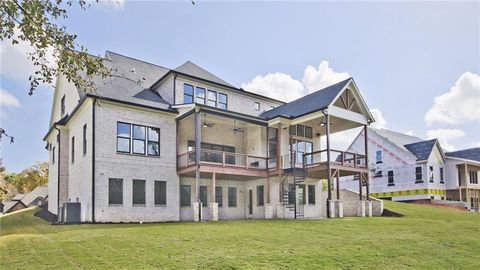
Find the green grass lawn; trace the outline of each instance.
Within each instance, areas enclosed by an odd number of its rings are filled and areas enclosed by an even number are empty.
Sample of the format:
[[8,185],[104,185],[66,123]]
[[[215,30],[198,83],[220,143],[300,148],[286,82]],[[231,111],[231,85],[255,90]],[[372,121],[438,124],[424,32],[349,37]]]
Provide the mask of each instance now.
[[272,269],[313,269],[326,268],[349,269],[480,269],[480,214],[409,204],[385,202],[386,208],[404,214],[404,217],[346,218],[339,220],[279,220],[261,221],[257,220],[227,221],[215,223],[120,224],[76,225],[53,226],[32,215],[37,209],[27,210],[0,218],[0,269],[32,269],[143,268],[162,268],[181,269],[202,268],[225,269]]

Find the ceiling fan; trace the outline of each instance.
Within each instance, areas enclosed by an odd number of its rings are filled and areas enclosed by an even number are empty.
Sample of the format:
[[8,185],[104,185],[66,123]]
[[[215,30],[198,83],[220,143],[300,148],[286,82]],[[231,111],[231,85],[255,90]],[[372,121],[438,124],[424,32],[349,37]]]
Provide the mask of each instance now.
[[233,129],[231,129],[235,135],[236,133],[237,135],[237,131],[239,133],[243,133],[244,131],[242,128],[238,127],[237,128],[237,123],[235,119],[234,121],[234,125]]
[[205,113],[204,115],[204,119],[202,124],[204,128],[211,127],[212,127],[216,124],[212,122],[207,122],[206,115]]

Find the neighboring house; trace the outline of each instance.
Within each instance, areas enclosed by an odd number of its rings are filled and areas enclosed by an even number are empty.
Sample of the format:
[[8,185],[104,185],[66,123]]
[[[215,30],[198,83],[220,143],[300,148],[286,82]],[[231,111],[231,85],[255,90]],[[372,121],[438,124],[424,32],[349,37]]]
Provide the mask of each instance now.
[[4,201],[4,204],[2,214],[5,214],[17,211],[28,207],[20,200],[10,200],[8,201]]
[[48,199],[48,187],[46,186],[41,186],[37,187],[32,191],[24,195],[23,199],[22,197],[22,201],[27,207],[34,206],[40,206],[46,204]]
[[[107,51],[103,62],[122,76],[96,81],[95,92],[85,92],[77,88],[63,76],[58,76],[54,96],[49,130],[44,139],[49,151],[49,211],[58,215],[60,221],[65,221],[66,212],[73,204],[79,210],[81,222],[146,222],[256,218],[307,218],[342,217],[345,203],[346,215],[381,215],[382,203],[368,196],[368,165],[363,152],[348,154],[325,147],[321,148],[320,141],[322,137],[330,138],[330,134],[358,127],[365,129],[374,120],[354,81],[350,78],[292,102],[286,103],[237,88],[189,61],[173,70]],[[359,173],[366,186],[360,194],[349,191],[333,190],[332,182],[340,177]]]
[[[444,153],[437,139],[427,140],[389,130],[369,128],[368,141],[368,154],[370,162],[370,178],[372,197],[388,199],[399,201],[466,201],[465,207],[478,210],[478,198],[480,187],[477,180],[480,167],[480,148],[476,148],[457,152]],[[362,131],[346,151],[357,151],[364,148],[364,137]],[[357,186],[356,179],[349,177],[342,180],[341,186],[347,188]],[[466,173],[468,177],[466,182],[464,177]],[[459,175],[461,180],[461,186],[459,180]]]

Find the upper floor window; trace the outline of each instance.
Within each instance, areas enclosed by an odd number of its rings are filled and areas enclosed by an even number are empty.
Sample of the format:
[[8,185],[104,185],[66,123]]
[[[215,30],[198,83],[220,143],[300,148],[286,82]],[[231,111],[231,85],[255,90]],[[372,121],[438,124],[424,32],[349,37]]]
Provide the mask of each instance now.
[[383,177],[383,174],[382,170],[376,170],[375,177]]
[[61,99],[61,116],[63,117],[65,114],[66,109],[65,100],[65,94]]
[[214,107],[218,106],[217,105],[217,93],[215,91],[209,90],[208,89],[207,101],[207,105]]
[[260,111],[260,103],[259,102],[255,102],[254,104],[254,108],[256,111]]
[[160,154],[159,145],[160,129],[156,128],[130,124],[126,123],[118,122],[117,125],[117,152],[125,153],[129,153],[152,156],[159,156]]
[[381,150],[377,150],[376,153],[376,163],[382,163],[382,152]]
[[388,171],[388,186],[392,186],[395,185],[394,182],[394,174],[393,169],[392,171]]
[[478,176],[477,171],[469,171],[470,180],[470,184],[478,184]]
[[433,183],[434,181],[434,177],[433,166],[429,166],[429,182]]
[[268,154],[269,162],[276,162],[277,160],[277,156],[278,136],[278,130],[275,128],[268,127]]
[[440,183],[444,183],[444,168],[442,167],[440,167]]
[[87,151],[87,125],[86,123],[83,127],[83,155],[86,155]]
[[196,103],[205,104],[205,89],[200,87],[196,87]]
[[313,131],[312,127],[301,125],[292,125],[294,126],[290,126],[290,134],[293,135],[301,137],[312,138],[313,138]]
[[71,163],[74,163],[75,161],[75,139],[74,135],[71,139]]
[[193,103],[194,91],[194,90],[193,86],[188,84],[184,84],[184,104],[188,104]]
[[420,166],[418,166],[416,167],[415,168],[416,182],[423,182],[422,169],[422,167]]
[[227,108],[227,95],[222,93],[219,93],[218,96],[218,108],[226,110]]

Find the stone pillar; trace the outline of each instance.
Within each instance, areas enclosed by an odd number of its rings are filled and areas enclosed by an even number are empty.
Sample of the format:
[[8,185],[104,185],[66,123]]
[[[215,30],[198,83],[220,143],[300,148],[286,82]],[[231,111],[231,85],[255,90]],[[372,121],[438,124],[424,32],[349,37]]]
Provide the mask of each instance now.
[[200,218],[199,211],[201,211],[201,206],[199,202],[193,202],[192,206],[193,212],[193,221],[196,222],[200,221]]
[[373,215],[373,204],[371,200],[367,201],[367,215],[368,217],[372,217]]
[[357,204],[357,216],[360,217],[365,217],[366,214],[365,201],[361,200],[363,201],[358,201]]
[[336,209],[336,204],[334,200],[328,200],[328,211],[327,209],[330,218],[336,218],[336,212],[335,207]]
[[218,203],[212,202],[213,203],[209,203],[209,211],[211,219],[211,221],[218,221]]
[[343,218],[343,202],[341,201],[336,201],[336,213],[338,218]]
[[266,203],[265,205],[264,203],[265,219],[272,219],[273,215],[273,211],[272,204],[268,203]]
[[284,207],[283,203],[277,203],[276,206],[277,214],[277,218],[280,219],[281,219],[285,218],[284,213]]

